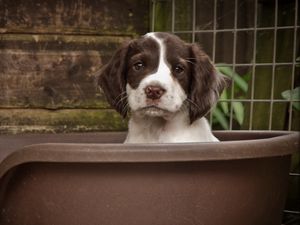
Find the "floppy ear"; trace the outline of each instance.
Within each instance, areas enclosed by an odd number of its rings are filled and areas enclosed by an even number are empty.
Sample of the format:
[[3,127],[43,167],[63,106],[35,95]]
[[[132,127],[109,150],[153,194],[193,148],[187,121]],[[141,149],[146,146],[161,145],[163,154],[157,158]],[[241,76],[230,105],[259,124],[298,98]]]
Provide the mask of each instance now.
[[190,123],[192,123],[196,120],[206,115],[217,101],[221,93],[225,87],[229,86],[230,79],[218,73],[207,55],[203,52],[199,46],[195,44],[190,45],[191,54],[191,58],[193,62],[192,67],[192,72],[191,83],[188,97],[191,101],[189,109]]
[[127,54],[129,46],[129,43],[125,43],[115,52],[113,56],[107,64],[103,66],[99,73],[98,85],[101,87],[110,105],[125,118],[127,115],[127,106],[126,108],[127,103],[126,86]]

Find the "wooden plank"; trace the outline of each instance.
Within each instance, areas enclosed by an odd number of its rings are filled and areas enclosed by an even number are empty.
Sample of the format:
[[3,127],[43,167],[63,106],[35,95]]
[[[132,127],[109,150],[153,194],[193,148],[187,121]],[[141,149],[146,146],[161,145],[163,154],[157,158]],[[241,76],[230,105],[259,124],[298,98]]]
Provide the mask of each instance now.
[[0,132],[4,133],[11,132],[60,132],[98,130],[126,130],[126,124],[115,111],[111,110],[95,80],[95,73],[108,61],[112,54],[122,42],[145,33],[149,30],[149,1],[131,0],[120,1],[116,0],[55,0],[51,1],[43,0],[14,1],[2,0],[0,4]]
[[102,36],[80,35],[55,35],[43,34],[39,35],[27,34],[0,34],[0,53],[6,50],[21,50],[26,51],[30,53],[49,51],[57,51],[58,53],[61,51],[80,51],[84,52],[89,51],[99,51],[101,58],[104,63],[108,61],[111,56],[112,52],[115,51],[118,46],[125,41],[132,39],[133,35],[113,36]]
[[117,131],[122,130],[126,130],[127,126],[127,121],[122,119],[119,114],[112,110],[96,110],[76,109],[54,110],[32,109],[12,109],[8,110],[4,109],[0,109],[0,133],[10,133],[33,132],[68,132],[91,131],[109,131],[113,130]]
[[115,49],[119,47],[120,43],[130,39],[129,37],[122,37],[104,36],[100,37],[45,35],[2,35],[3,42],[6,46],[0,52],[0,108],[28,107],[39,108],[107,108],[108,106],[103,95],[99,90],[95,77],[96,71],[100,69],[103,63],[108,61]]
[[0,33],[30,33],[83,34],[109,34],[141,34],[146,33],[149,28],[149,1],[131,0],[118,1],[118,0],[66,0],[28,0],[24,1],[20,0],[2,0],[0,3]]

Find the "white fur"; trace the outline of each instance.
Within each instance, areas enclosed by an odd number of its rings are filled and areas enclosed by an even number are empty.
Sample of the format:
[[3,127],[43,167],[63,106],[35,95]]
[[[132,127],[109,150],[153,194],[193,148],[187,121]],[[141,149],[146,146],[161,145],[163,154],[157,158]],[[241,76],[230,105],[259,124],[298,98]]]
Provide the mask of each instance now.
[[160,117],[141,117],[136,115],[131,117],[129,124],[129,131],[125,143],[157,143],[200,142],[212,142],[219,140],[213,136],[210,130],[210,126],[205,118],[201,118],[195,121],[190,126],[188,116],[185,112],[181,112],[176,114],[168,120]]
[[[172,77],[170,67],[166,60],[164,43],[160,39],[156,37],[154,33],[151,33],[144,35],[148,38],[152,38],[159,44],[160,55],[158,68],[156,72],[145,77],[140,83],[138,87],[134,89],[127,83],[126,90],[128,98],[128,103],[131,110],[131,117],[129,123],[129,131],[125,143],[160,143],[183,142],[194,142],[219,141],[212,134],[208,123],[205,118],[201,118],[190,124],[189,120],[188,111],[183,109],[187,95],[178,82]],[[159,85],[166,90],[165,94],[155,103],[155,107],[148,107],[147,98],[144,89],[149,85]]]

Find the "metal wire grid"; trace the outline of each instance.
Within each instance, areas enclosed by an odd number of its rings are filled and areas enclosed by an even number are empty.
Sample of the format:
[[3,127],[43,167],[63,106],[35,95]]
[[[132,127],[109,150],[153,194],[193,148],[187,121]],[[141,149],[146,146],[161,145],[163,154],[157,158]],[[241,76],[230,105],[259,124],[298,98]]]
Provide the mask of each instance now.
[[[270,103],[268,130],[272,130],[272,122],[274,113],[273,109],[274,103],[289,103],[288,126],[287,130],[291,131],[292,129],[293,113],[292,106],[294,102],[299,102],[299,100],[290,98],[289,100],[274,98],[275,70],[276,66],[292,66],[292,75],[290,87],[291,91],[294,88],[296,60],[297,38],[297,30],[300,26],[297,25],[298,17],[298,0],[295,0],[295,7],[294,26],[278,26],[277,22],[278,20],[278,0],[275,0],[275,7],[274,26],[270,27],[258,27],[257,24],[258,17],[257,12],[258,4],[258,0],[255,0],[254,21],[253,27],[245,28],[238,28],[237,24],[238,20],[238,0],[234,0],[234,26],[230,29],[217,29],[217,0],[213,0],[214,4],[213,29],[201,30],[196,30],[196,17],[197,13],[196,8],[197,0],[193,0],[187,1],[187,4],[192,4],[192,30],[176,30],[175,27],[176,14],[175,16],[176,0],[164,0],[165,1],[171,1],[172,7],[171,13],[172,19],[171,30],[166,30],[167,32],[171,32],[175,34],[191,34],[192,38],[192,42],[195,42],[195,38],[196,34],[207,33],[213,33],[213,38],[212,53],[211,58],[214,63],[216,60],[216,37],[219,32],[233,32],[233,48],[232,63],[226,63],[226,66],[230,66],[235,72],[236,67],[247,66],[253,66],[251,84],[251,95],[250,99],[238,99],[232,98],[228,100],[220,100],[220,101],[250,103],[249,130],[253,130],[253,117],[254,103]],[[272,68],[271,95],[269,99],[256,99],[254,95],[256,70],[256,66],[271,66]],[[276,62],[276,54],[277,32],[279,30],[290,30],[293,29],[293,60],[289,62]],[[269,31],[274,31],[273,48],[273,53],[272,62],[268,63],[257,63],[256,60],[257,48],[256,50],[257,34],[258,31]],[[251,63],[236,63],[237,33],[241,31],[252,31],[254,36],[253,41],[253,55]],[[156,16],[155,7],[155,3],[163,1],[163,0],[152,0],[152,17],[151,30],[155,31]],[[231,104],[230,111],[229,130],[233,130],[233,108]],[[234,96],[235,83],[231,84],[231,96]],[[210,121],[212,124],[212,116],[210,116]]]
[[[274,114],[274,103],[288,103],[289,110],[288,111],[288,126],[287,130],[291,131],[292,129],[293,113],[292,106],[293,102],[298,102],[300,101],[290,98],[290,100],[274,98],[274,92],[275,74],[276,66],[292,66],[292,71],[290,87],[291,90],[295,87],[297,43],[297,32],[300,27],[298,24],[298,13],[299,1],[295,0],[295,8],[294,25],[290,26],[278,26],[278,0],[275,0],[275,7],[274,26],[264,27],[258,27],[258,0],[254,0],[254,20],[253,27],[245,28],[238,28],[237,24],[238,22],[238,0],[234,0],[234,24],[232,29],[217,29],[217,0],[214,0],[213,17],[213,29],[199,30],[196,29],[196,20],[197,12],[196,8],[197,0],[193,0],[187,1],[187,4],[192,4],[192,19],[191,30],[176,30],[175,27],[176,16],[175,12],[176,6],[176,0],[152,0],[151,10],[152,16],[151,30],[155,32],[156,16],[156,3],[163,1],[171,2],[171,30],[165,30],[165,31],[180,35],[181,34],[190,34],[192,38],[192,42],[195,42],[195,38],[196,34],[207,33],[212,33],[213,35],[212,53],[211,58],[214,63],[216,60],[216,52],[217,32],[233,32],[233,48],[232,63],[226,63],[226,65],[232,67],[233,71],[235,71],[236,67],[243,66],[253,66],[251,82],[251,97],[248,99],[237,99],[233,98],[226,100],[219,100],[221,101],[250,103],[249,131],[253,129],[252,125],[254,118],[253,114],[254,108],[254,103],[260,102],[261,103],[270,103],[269,113],[268,130],[272,130],[272,122]],[[269,66],[272,68],[271,93],[270,99],[256,99],[254,94],[256,70],[254,69],[258,66]],[[293,54],[292,61],[286,62],[276,62],[276,52],[277,34],[279,30],[287,30],[285,29],[293,30]],[[240,31],[252,31],[254,36],[253,41],[253,51],[251,63],[236,63],[237,33]],[[267,31],[269,30],[274,32],[272,62],[266,63],[256,62],[257,48],[256,50],[257,42],[257,33],[260,31]],[[230,122],[229,129],[233,130],[233,109],[231,105],[230,110]],[[286,214],[300,215],[300,211],[284,210]],[[300,173],[290,173],[291,177],[300,178]],[[234,82],[231,87],[231,96],[234,96]],[[210,114],[210,121],[212,124],[212,114]]]

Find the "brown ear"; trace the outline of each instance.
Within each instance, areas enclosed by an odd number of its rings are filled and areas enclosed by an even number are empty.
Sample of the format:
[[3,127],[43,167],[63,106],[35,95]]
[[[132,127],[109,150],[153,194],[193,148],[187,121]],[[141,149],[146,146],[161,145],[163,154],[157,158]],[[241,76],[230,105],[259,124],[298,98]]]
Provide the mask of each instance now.
[[126,78],[127,54],[129,46],[129,43],[126,43],[116,51],[113,56],[107,64],[103,66],[99,73],[98,85],[101,87],[107,99],[111,106],[125,118],[127,115],[127,109],[126,104],[127,106],[126,83]]
[[192,72],[191,83],[189,93],[189,100],[191,101],[189,109],[190,123],[192,123],[196,120],[206,115],[217,101],[221,93],[226,86],[230,83],[230,79],[218,73],[207,55],[203,52],[199,46],[195,44],[190,45],[191,54],[191,58],[193,62],[192,67]]

